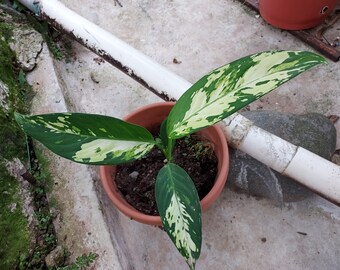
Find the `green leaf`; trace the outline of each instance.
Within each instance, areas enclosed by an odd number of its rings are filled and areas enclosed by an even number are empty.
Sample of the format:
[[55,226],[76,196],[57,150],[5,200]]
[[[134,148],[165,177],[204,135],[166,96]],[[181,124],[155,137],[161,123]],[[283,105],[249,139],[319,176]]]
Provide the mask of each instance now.
[[212,71],[197,82],[182,95],[168,116],[167,132],[169,137],[173,139],[179,138],[203,128],[214,124],[227,117],[235,112],[296,76],[310,68],[321,63],[326,63],[325,59],[318,55],[310,52],[296,51],[269,51],[255,54],[242,58]]
[[99,165],[118,164],[125,163],[139,158],[151,150],[155,143],[150,132],[142,127],[128,123],[116,118],[105,116],[92,114],[72,113],[59,113],[31,116],[25,116],[15,113],[16,120],[23,130],[29,135],[42,143],[53,152],[61,156],[79,163]]
[[201,219],[201,209],[198,195],[195,186],[187,173],[180,167],[172,163],[169,163],[162,168],[157,176],[156,185],[156,200],[159,213],[161,217],[164,228],[180,253],[185,257],[188,264],[191,269],[195,269],[195,263],[200,254],[202,238],[201,233],[202,228]]

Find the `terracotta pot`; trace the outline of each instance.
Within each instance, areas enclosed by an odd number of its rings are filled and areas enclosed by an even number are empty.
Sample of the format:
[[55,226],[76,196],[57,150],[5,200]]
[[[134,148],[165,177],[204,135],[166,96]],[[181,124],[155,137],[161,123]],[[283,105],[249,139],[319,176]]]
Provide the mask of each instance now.
[[259,5],[260,13],[264,20],[270,24],[276,27],[288,30],[299,30],[311,28],[316,26],[322,23],[326,18],[334,9],[338,1],[339,0],[260,0]]
[[[217,198],[221,192],[225,184],[227,178],[229,167],[229,157],[227,143],[221,128],[215,125],[198,132],[203,136],[214,143],[215,147],[214,151],[218,159],[218,171],[214,186],[211,190],[201,201],[201,205],[202,211],[206,210]],[[123,213],[130,218],[145,224],[161,226],[162,225],[160,216],[153,216],[144,214],[137,210],[129,204],[118,190],[115,183],[112,179],[112,177],[115,173],[115,166],[100,166],[100,176],[102,184],[108,196],[117,208]],[[124,118],[127,121],[151,129],[152,127],[159,126],[161,123],[167,116],[174,104],[170,102],[162,102],[146,106],[130,114]]]

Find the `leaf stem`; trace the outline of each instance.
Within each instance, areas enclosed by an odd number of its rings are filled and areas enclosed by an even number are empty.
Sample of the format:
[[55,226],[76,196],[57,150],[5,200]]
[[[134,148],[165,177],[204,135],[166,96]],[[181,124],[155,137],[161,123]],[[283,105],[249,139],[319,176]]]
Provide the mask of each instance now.
[[174,146],[173,141],[173,139],[168,138],[168,144],[166,150],[166,157],[169,163],[170,162],[172,161],[172,156],[173,144]]

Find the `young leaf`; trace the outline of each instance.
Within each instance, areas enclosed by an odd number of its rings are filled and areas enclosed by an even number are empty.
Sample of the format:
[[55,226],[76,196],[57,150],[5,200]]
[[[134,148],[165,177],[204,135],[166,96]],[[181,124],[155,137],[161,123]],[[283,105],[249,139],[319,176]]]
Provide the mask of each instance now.
[[210,126],[218,122],[274,89],[308,69],[320,63],[325,63],[325,59],[316,54],[310,52],[296,51],[269,51],[255,54],[242,58],[212,71],[197,82],[187,91],[179,99],[168,117],[167,132],[170,138],[174,139],[179,138],[205,127]]
[[42,143],[53,152],[61,156],[79,163],[101,165],[118,164],[137,159],[151,150],[155,143],[152,136],[149,131],[142,127],[128,123],[116,118],[101,115],[74,113],[59,113],[31,116],[26,116],[15,113],[16,120],[23,130],[29,135]]
[[180,167],[172,163],[167,163],[160,171],[157,177],[156,184],[156,200],[159,213],[161,217],[164,228],[180,253],[185,257],[190,269],[194,269],[196,261],[200,255],[202,238],[201,233],[201,211],[199,199],[195,186],[187,173]]

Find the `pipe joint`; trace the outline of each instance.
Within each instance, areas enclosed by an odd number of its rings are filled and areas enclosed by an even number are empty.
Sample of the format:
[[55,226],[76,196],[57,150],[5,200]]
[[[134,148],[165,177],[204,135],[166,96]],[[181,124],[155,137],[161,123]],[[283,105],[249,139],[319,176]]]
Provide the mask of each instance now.
[[250,129],[253,125],[253,122],[249,120],[241,115],[237,113],[234,113],[234,114],[222,121],[221,122],[221,126],[228,139],[228,144],[233,147],[235,148],[239,148],[239,147],[242,143],[244,139],[247,135]]

